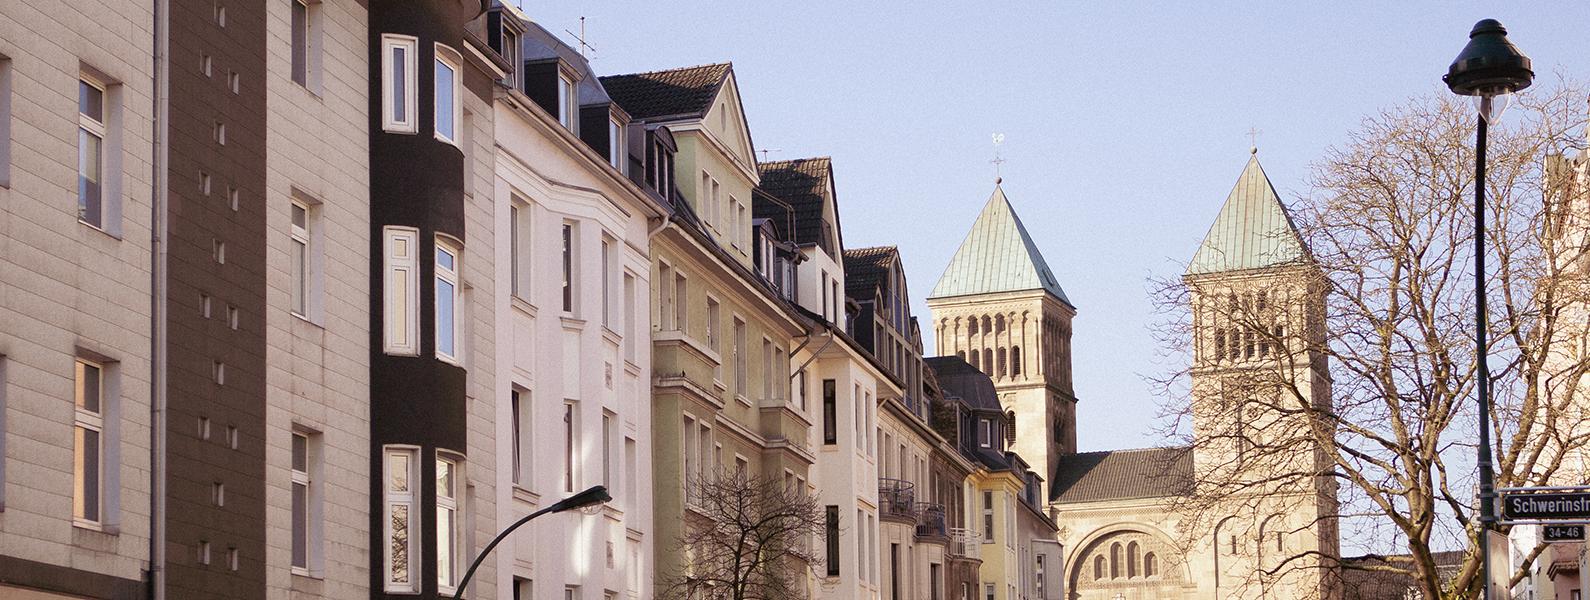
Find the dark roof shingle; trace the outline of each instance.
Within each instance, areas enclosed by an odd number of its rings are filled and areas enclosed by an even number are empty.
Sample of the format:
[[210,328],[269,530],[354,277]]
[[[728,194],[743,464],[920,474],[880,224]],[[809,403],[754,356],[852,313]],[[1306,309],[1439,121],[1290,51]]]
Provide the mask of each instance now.
[[608,95],[637,121],[662,117],[700,117],[707,113],[732,68],[730,63],[713,64],[641,73],[607,76],[600,79]]
[[[759,188],[764,192],[788,203],[793,211],[794,229],[792,240],[798,244],[823,243],[823,209],[831,178],[831,160],[828,156],[757,163],[760,176]],[[825,245],[824,250],[834,251]]]
[[1192,481],[1192,450],[1186,447],[1172,447],[1081,453],[1061,456],[1051,482],[1051,501],[1068,503],[1176,496],[1184,494]]
[[890,264],[898,255],[897,246],[881,246],[865,248],[846,249],[843,254],[843,264],[845,271],[845,284],[847,296],[861,300],[871,299],[871,290],[881,285],[886,285],[885,281]]

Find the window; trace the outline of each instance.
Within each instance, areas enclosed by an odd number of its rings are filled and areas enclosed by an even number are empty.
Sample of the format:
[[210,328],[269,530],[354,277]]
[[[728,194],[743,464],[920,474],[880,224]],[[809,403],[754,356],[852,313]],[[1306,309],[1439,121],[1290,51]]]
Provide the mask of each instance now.
[[436,138],[455,145],[460,145],[457,127],[460,121],[461,93],[458,78],[461,61],[456,52],[445,46],[437,44],[435,48],[434,99],[434,126]]
[[991,583],[985,583],[985,600],[995,600],[995,584]]
[[104,460],[105,418],[104,369],[98,364],[80,359],[75,364],[74,470],[73,514],[75,522],[97,524],[103,521]]
[[1138,543],[1134,541],[1127,544],[1126,563],[1127,578],[1133,578],[1138,576],[1138,567],[1140,552]]
[[1122,547],[1118,542],[1111,545],[1110,552],[1109,570],[1111,579],[1115,579],[1120,577],[1120,566]]
[[512,600],[534,600],[534,593],[533,580],[516,576],[513,579]]
[[611,292],[612,275],[611,270],[611,239],[604,236],[601,242],[601,267],[600,271],[602,295],[602,321],[603,325],[611,328],[611,313],[612,309]]
[[624,142],[624,126],[616,119],[610,119],[608,137],[609,146],[608,159],[610,164],[621,172],[626,172],[626,152]]
[[677,330],[674,293],[676,288],[667,284],[673,279],[673,269],[667,263],[659,263],[658,270],[659,275],[655,282],[659,297],[659,311],[658,318],[661,330]]
[[303,201],[293,200],[290,207],[291,217],[290,233],[291,305],[292,313],[305,318],[309,318],[311,289],[313,285],[311,249],[311,207]]
[[749,226],[746,207],[736,198],[731,196],[730,200],[734,210],[736,211],[734,223],[735,230],[732,237],[735,241],[735,245],[744,248],[746,245],[746,238],[749,233]]
[[106,177],[105,169],[107,125],[107,94],[105,85],[85,74],[79,81],[78,188],[78,220],[104,230],[106,221]]
[[291,569],[294,574],[309,575],[319,567],[319,542],[320,486],[317,480],[319,472],[319,435],[294,430],[291,434],[291,468],[290,473],[292,516]]
[[777,379],[777,375],[774,371],[775,365],[774,351],[772,342],[764,337],[762,347],[762,353],[763,357],[762,364],[763,375],[762,398],[765,402],[773,400],[773,396],[774,384]]
[[577,406],[575,400],[565,400],[563,408],[564,449],[563,466],[563,486],[565,492],[574,492],[577,486],[578,440]]
[[[504,23],[500,26],[501,38],[499,53],[510,66],[507,73],[502,81],[511,89],[521,90],[520,81],[523,64],[519,59],[521,50],[519,38],[519,33],[508,26]],[[506,22],[507,16],[506,10],[502,17]]]
[[748,381],[747,367],[746,330],[746,323],[735,317],[733,321],[733,355],[735,374],[734,393],[739,397],[745,397],[747,393]]
[[829,287],[825,283],[828,279],[827,271],[822,271],[819,284],[822,289],[822,316],[830,322],[835,321],[830,312],[831,304]]
[[0,187],[10,187],[11,147],[12,93],[13,86],[12,79],[12,64],[10,59],[4,55],[0,53]]
[[989,419],[985,418],[979,420],[979,433],[978,442],[980,447],[987,448],[991,447],[992,443],[992,424]]
[[612,460],[611,456],[614,438],[614,425],[615,417],[612,413],[604,411],[602,417],[602,438],[601,442],[602,466],[602,484],[610,489],[614,488],[614,481],[612,477]]
[[638,450],[636,440],[627,436],[624,439],[624,451],[625,469],[623,485],[623,493],[626,507],[636,507],[638,480]]
[[1021,348],[1019,346],[1010,348],[1010,376],[1018,376],[1022,374]]
[[318,91],[320,59],[319,52],[320,31],[319,33],[320,8],[318,0],[291,0],[291,36],[292,80],[301,86]]
[[1143,566],[1143,573],[1144,577],[1155,577],[1158,573],[1157,557],[1154,552],[1149,552],[1144,555]]
[[511,200],[509,222],[511,285],[511,294],[522,299],[528,299],[530,295],[531,269],[531,223],[530,218],[531,208],[525,200],[515,195]]
[[1043,553],[1036,555],[1036,565],[1034,577],[1034,581],[1036,586],[1036,596],[1041,599],[1044,598],[1045,559]]
[[835,505],[827,505],[825,515],[826,561],[827,576],[832,577],[839,576],[840,572],[839,568],[840,564],[839,549],[839,507]]
[[436,460],[436,512],[437,542],[437,586],[444,591],[452,591],[460,575],[463,550],[463,530],[458,491],[463,488],[461,481],[460,463],[456,459],[439,455]]
[[836,381],[832,379],[823,379],[823,411],[824,445],[832,445],[837,443],[837,422],[836,391]]
[[982,512],[983,520],[983,543],[994,543],[994,538],[993,534],[994,528],[993,491],[982,491],[983,508]]
[[417,129],[416,109],[417,85],[417,37],[386,34],[382,36],[383,129],[392,132],[415,133]]
[[533,419],[529,392],[515,388],[510,391],[512,483],[525,484],[531,480],[531,466],[534,462],[530,460],[529,451],[533,448],[531,435]]
[[575,290],[574,285],[575,279],[575,232],[573,223],[563,223],[562,228],[562,239],[561,267],[562,279],[561,306],[563,312],[570,313],[574,312]]
[[418,231],[412,228],[388,226],[384,228],[385,246],[384,284],[383,288],[384,349],[387,354],[418,355],[417,333],[418,329],[418,262],[417,257]]
[[889,556],[890,566],[891,600],[900,600],[902,582],[900,576],[900,544],[896,543],[891,543]]
[[[721,326],[721,311],[719,301],[709,296],[706,300],[706,316],[705,331],[707,346],[715,353],[722,353],[721,341],[718,336]],[[722,380],[722,366],[721,361],[714,366],[714,379]]]
[[438,237],[436,241],[435,272],[435,316],[436,352],[439,358],[455,362],[458,355],[457,349],[458,309],[460,303],[459,280],[459,251],[453,243]]
[[[673,305],[675,313],[673,316],[676,329],[682,332],[687,331],[688,299],[688,280],[682,272],[676,271],[674,282],[674,292]],[[666,280],[663,284],[667,284]]]
[[682,419],[682,458],[683,470],[681,479],[686,491],[686,503],[694,503],[696,488],[691,482],[699,468],[700,458],[696,453],[698,448],[695,437],[697,431],[694,418],[686,414]]
[[633,275],[627,272],[623,275],[624,297],[624,326],[625,330],[624,343],[625,356],[626,360],[633,362],[637,360],[636,351],[638,344],[638,336],[636,302],[636,281]]
[[575,125],[575,116],[576,93],[572,79],[565,75],[560,74],[558,80],[557,94],[558,110],[558,120],[567,130],[574,131]]
[[386,542],[383,546],[385,571],[385,588],[387,592],[410,593],[418,592],[418,582],[412,567],[418,559],[419,539],[417,532],[418,511],[414,510],[418,480],[416,470],[418,466],[416,449],[389,447],[385,452],[385,502],[384,525]]

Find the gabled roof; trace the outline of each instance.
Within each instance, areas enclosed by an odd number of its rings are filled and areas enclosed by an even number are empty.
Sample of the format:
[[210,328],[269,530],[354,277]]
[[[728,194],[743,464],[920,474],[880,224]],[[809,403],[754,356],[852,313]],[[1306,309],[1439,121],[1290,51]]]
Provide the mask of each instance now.
[[1175,496],[1185,494],[1192,481],[1192,450],[1186,447],[1172,447],[1081,453],[1060,456],[1051,481],[1051,501],[1071,503]]
[[676,118],[703,117],[711,107],[732,68],[730,63],[713,64],[633,74],[606,76],[601,78],[601,83],[611,97],[637,120]]
[[[832,166],[830,157],[815,157],[758,163],[760,179],[759,188],[764,192],[788,203],[793,211],[794,229],[792,241],[802,245],[815,243],[823,245],[823,209],[829,192],[832,188]],[[843,239],[838,233],[838,217],[836,208],[834,228],[836,238]],[[836,249],[823,248],[831,252]]]
[[886,280],[890,266],[898,257],[897,246],[880,246],[867,248],[845,249],[843,256],[843,263],[845,275],[845,286],[847,296],[861,300],[871,299],[871,290],[886,284]]
[[1264,268],[1306,261],[1309,256],[1287,212],[1259,163],[1254,152],[1187,269],[1189,275]]
[[997,186],[928,298],[936,298],[1043,289],[1067,305],[1071,304],[1001,188]]

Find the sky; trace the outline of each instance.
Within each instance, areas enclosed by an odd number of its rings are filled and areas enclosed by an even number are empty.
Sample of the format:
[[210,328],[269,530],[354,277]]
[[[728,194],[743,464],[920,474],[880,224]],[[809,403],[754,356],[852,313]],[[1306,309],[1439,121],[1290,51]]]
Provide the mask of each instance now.
[[755,148],[774,160],[832,156],[845,246],[898,245],[906,265],[913,312],[926,324],[926,298],[994,188],[992,133],[1003,133],[1003,188],[1077,310],[1072,348],[1081,451],[1164,445],[1157,414],[1165,401],[1144,378],[1175,369],[1162,361],[1150,328],[1161,319],[1152,305],[1149,280],[1181,274],[1250,156],[1250,130],[1257,130],[1258,158],[1284,200],[1308,193],[1309,166],[1345,140],[1362,118],[1421,95],[1447,93],[1440,79],[1479,18],[1500,19],[1515,44],[1533,60],[1539,84],[1548,85],[1560,75],[1590,81],[1590,4],[1578,0],[1543,2],[833,2],[523,2],[528,17],[572,42],[583,18],[594,70],[606,75],[733,61]]

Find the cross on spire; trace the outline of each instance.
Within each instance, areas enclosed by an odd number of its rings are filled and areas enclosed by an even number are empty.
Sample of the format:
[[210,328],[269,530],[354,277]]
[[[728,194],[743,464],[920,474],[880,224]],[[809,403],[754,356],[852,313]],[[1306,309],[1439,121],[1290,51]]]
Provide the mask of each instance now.
[[565,28],[565,32],[570,35],[576,37],[580,50],[581,56],[588,58],[587,51],[596,52],[595,48],[587,43],[585,29],[586,16],[579,17],[580,25],[580,32],[577,34]]
[[1250,153],[1256,154],[1257,149],[1256,142],[1257,137],[1263,132],[1251,126],[1247,133],[1250,138]]
[[1000,156],[1000,149],[1005,137],[1004,133],[993,133],[992,137],[994,148],[994,158],[988,162],[995,166],[996,174],[996,185],[1002,183],[1001,169],[1002,164],[1007,161]]

